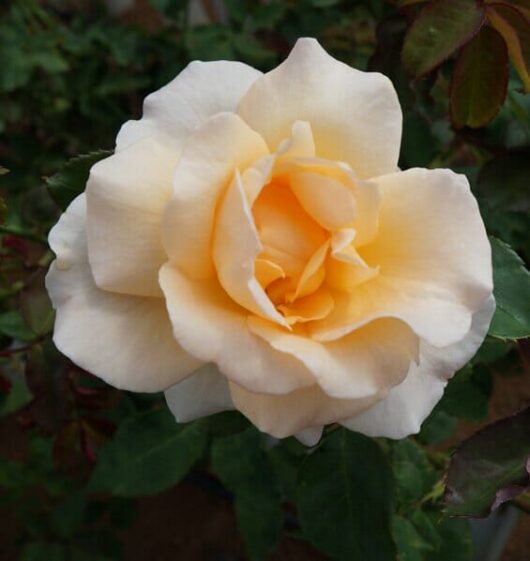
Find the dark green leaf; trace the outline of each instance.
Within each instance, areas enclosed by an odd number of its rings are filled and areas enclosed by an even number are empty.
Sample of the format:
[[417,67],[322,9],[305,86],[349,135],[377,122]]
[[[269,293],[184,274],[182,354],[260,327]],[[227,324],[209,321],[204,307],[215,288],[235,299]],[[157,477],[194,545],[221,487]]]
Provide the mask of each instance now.
[[100,150],[73,158],[63,165],[59,172],[46,180],[47,185],[52,196],[62,209],[65,209],[73,199],[84,191],[91,167],[100,160],[109,156],[112,152],[105,150]]
[[424,561],[426,552],[433,550],[430,545],[410,521],[405,518],[396,515],[392,519],[392,532],[398,551],[398,561]]
[[396,493],[399,504],[410,504],[420,500],[432,487],[436,481],[436,477],[424,451],[421,447],[411,440],[403,440],[394,444],[392,453],[393,469],[396,487]]
[[497,307],[490,327],[489,335],[503,339],[516,339],[530,336],[530,272],[526,269],[522,260],[508,245],[495,238],[490,238],[493,252],[493,267],[494,291]]
[[241,433],[215,440],[212,449],[213,468],[225,486],[234,494],[237,519],[239,528],[245,540],[250,558],[254,561],[262,561],[277,543],[283,523],[283,514],[281,508],[279,490],[274,471],[262,446],[263,438],[255,428],[251,427]]
[[107,491],[116,496],[130,497],[155,494],[176,484],[204,454],[207,443],[207,434],[206,423],[200,421],[184,425],[177,425],[167,408],[138,415],[127,421],[121,426],[113,438],[101,451],[89,485],[90,491]]
[[19,312],[14,310],[13,310],[0,314],[0,333],[17,340],[26,341],[30,341],[35,338],[35,334],[28,328]]
[[84,520],[87,503],[83,492],[77,492],[70,495],[52,510],[50,517],[50,525],[54,532],[61,538],[67,538],[73,535],[81,526]]
[[450,415],[469,420],[480,420],[487,416],[488,410],[488,402],[489,392],[487,391],[487,385],[480,385],[479,376],[487,377],[489,372],[478,368],[476,373],[470,364],[456,374],[450,381],[439,404],[440,408]]
[[454,515],[479,517],[488,515],[490,511],[509,499],[524,491],[530,483],[530,417],[530,407],[515,415],[487,426],[462,443],[453,456],[447,474],[445,500],[448,514]]
[[406,35],[402,55],[403,64],[410,73],[416,76],[422,76],[435,68],[469,40],[480,28],[484,21],[484,10],[476,0],[434,0],[423,8]]
[[40,336],[50,332],[53,326],[54,313],[48,293],[45,287],[45,270],[40,270],[34,274],[26,285],[21,294],[20,301],[20,310],[25,323],[36,336]]
[[20,561],[67,561],[67,549],[62,545],[58,543],[46,543],[33,543],[26,545],[22,551]]
[[307,459],[300,470],[297,501],[300,523],[305,534],[313,545],[334,559],[349,561],[394,561],[396,554],[390,531],[390,516],[392,500],[392,479],[390,470],[383,452],[373,440],[359,434],[341,429],[331,433]]
[[508,80],[508,51],[502,38],[492,27],[484,26],[479,32],[461,51],[452,75],[450,97],[450,110],[453,123],[458,129],[467,126],[475,128],[484,126],[492,120],[498,112],[506,96]]
[[11,387],[7,395],[0,395],[0,417],[10,414],[17,411],[26,405],[32,400],[33,396],[28,387],[23,377],[19,375],[15,375],[11,381]]
[[424,422],[418,437],[421,441],[427,444],[436,444],[441,442],[448,438],[452,434],[456,427],[458,421],[454,416],[450,415],[442,410],[438,405]]
[[435,527],[440,536],[440,549],[434,554],[427,556],[426,561],[471,561],[472,557],[472,546],[470,528],[468,521],[455,519],[444,519],[437,522]]

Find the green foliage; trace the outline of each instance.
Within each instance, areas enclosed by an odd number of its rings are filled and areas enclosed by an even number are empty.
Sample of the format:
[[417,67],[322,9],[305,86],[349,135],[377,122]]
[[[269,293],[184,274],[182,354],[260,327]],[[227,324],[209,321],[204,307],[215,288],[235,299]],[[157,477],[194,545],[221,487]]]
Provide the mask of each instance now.
[[236,513],[239,527],[245,540],[250,558],[254,561],[262,561],[277,544],[283,524],[279,490],[274,471],[263,447],[263,438],[255,428],[251,427],[238,434],[218,439],[214,442],[212,449],[212,461],[213,467],[223,483],[234,495]]
[[298,496],[297,500],[301,527],[310,542],[334,559],[353,561],[392,561],[395,557],[395,549],[390,530],[392,479],[390,470],[383,452],[373,440],[341,428],[327,436],[315,452],[308,456],[299,473]]
[[188,425],[177,425],[168,409],[162,409],[142,413],[125,422],[119,429],[113,440],[101,450],[97,465],[89,485],[89,491],[107,491],[118,497],[129,497],[154,494],[175,484],[184,477],[191,467],[202,458],[206,450],[207,438],[206,422],[198,422]]
[[65,209],[73,199],[83,192],[86,186],[90,170],[94,164],[111,154],[111,151],[99,150],[91,153],[73,158],[63,165],[61,169],[54,175],[46,180],[48,188],[52,196],[63,210]]
[[492,238],[493,261],[494,271],[494,290],[497,306],[490,329],[490,335],[504,339],[518,339],[530,336],[530,273],[525,267],[523,262],[518,255],[505,244],[499,240]]

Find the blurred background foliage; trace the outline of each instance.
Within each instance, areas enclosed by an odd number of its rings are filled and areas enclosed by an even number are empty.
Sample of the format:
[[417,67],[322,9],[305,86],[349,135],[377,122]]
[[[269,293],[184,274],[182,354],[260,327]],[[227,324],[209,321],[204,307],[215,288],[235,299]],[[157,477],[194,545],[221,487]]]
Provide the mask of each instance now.
[[[0,255],[0,559],[29,561],[140,560],[226,561],[231,560],[452,561],[493,560],[498,543],[488,543],[476,525],[473,545],[468,521],[448,514],[482,516],[529,484],[525,462],[530,453],[529,410],[480,433],[457,449],[447,476],[451,454],[461,440],[495,419],[512,413],[530,403],[530,275],[526,269],[530,259],[530,95],[530,2],[526,0],[481,1],[469,0],[361,0],[236,0],[214,1],[158,0],[101,2],[77,0],[16,0],[0,6],[0,188],[1,192]],[[449,167],[468,176],[485,220],[493,244],[498,310],[489,335],[473,361],[456,375],[419,435],[399,442],[374,440],[331,427],[316,450],[308,451],[292,438],[279,443],[261,435],[236,413],[225,413],[177,427],[160,396],[131,394],[113,389],[63,358],[50,342],[53,314],[44,286],[45,271],[53,258],[45,238],[62,209],[83,188],[90,166],[110,152],[121,123],[140,116],[143,97],[176,76],[190,60],[238,59],[265,71],[281,62],[299,36],[315,36],[332,55],[357,68],[383,72],[392,79],[404,111],[404,128],[400,167]],[[507,561],[530,559],[529,523],[522,520],[502,558]],[[519,509],[530,511],[528,494],[514,499]]]

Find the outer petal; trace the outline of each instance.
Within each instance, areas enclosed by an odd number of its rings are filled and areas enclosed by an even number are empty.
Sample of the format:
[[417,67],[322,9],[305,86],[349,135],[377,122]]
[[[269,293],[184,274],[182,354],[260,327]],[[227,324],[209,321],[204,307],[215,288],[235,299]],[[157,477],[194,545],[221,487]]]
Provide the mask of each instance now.
[[78,365],[116,387],[133,391],[160,391],[183,379],[201,365],[200,361],[186,354],[173,339],[169,320],[163,299],[120,295],[101,290],[95,285],[88,263],[85,234],[85,223],[86,209],[85,194],[75,199],[50,233],[49,243],[58,258],[52,263],[46,279],[46,285],[56,312],[54,341],[59,350]]
[[461,341],[446,348],[436,348],[422,342],[419,364],[412,366],[405,380],[398,386],[393,388],[385,399],[365,412],[341,423],[348,428],[375,437],[381,436],[397,439],[419,432],[422,423],[442,396],[447,380],[473,357],[487,333],[495,308],[494,298],[490,296],[479,311],[474,314],[470,333]]
[[402,116],[398,98],[389,79],[378,73],[367,73],[356,70],[332,58],[320,46],[316,40],[304,38],[298,41],[287,59],[278,67],[258,79],[243,97],[238,108],[239,115],[264,137],[272,151],[277,148],[281,140],[289,136],[292,124],[298,119],[310,122],[318,157],[348,162],[359,177],[366,178],[396,171],[400,147]]
[[380,267],[377,278],[356,287],[344,306],[337,304],[335,314],[317,326],[314,335],[321,339],[334,339],[377,317],[396,317],[408,323],[420,337],[435,346],[443,347],[460,341],[470,329],[472,315],[492,292],[491,250],[476,200],[471,193],[466,178],[447,170],[412,169],[374,179],[381,189],[383,203],[380,215],[379,234],[374,242],[358,251],[369,266]]
[[137,121],[129,121],[122,126],[116,141],[116,150],[119,151],[140,139],[152,136],[177,153],[181,150],[189,134],[207,119],[220,112],[235,111],[239,100],[261,73],[251,67],[239,62],[222,61],[208,62],[193,61],[171,82],[145,99],[142,119]]
[[400,383],[408,372],[411,360],[417,357],[418,347],[418,339],[406,325],[396,320],[382,320],[374,322],[339,340],[324,345],[305,336],[287,332],[274,324],[252,315],[247,321],[252,332],[267,340],[273,349],[293,356],[304,363],[317,381],[321,389],[331,397],[342,399],[352,399],[363,398],[386,393],[389,388]]
[[162,267],[160,274],[160,283],[165,295],[175,337],[184,349],[206,362],[214,362],[228,379],[253,391],[280,394],[314,384],[315,380],[301,362],[290,356],[276,351],[270,347],[268,343],[252,333],[247,326],[247,319],[248,312],[233,302],[215,280],[202,281],[190,280],[168,263]]
[[189,377],[165,391],[165,396],[168,406],[174,415],[178,423],[187,422],[216,413],[234,408],[232,402],[228,384],[225,377],[220,374],[216,366],[212,364],[207,364],[195,372]]
[[96,164],[92,167],[87,187],[87,234],[91,269],[98,286],[104,289],[127,294],[147,296],[162,296],[158,283],[158,270],[167,259],[161,240],[161,223],[163,210],[171,196],[171,181],[177,158],[176,152],[167,148],[154,139],[149,138],[140,141]]
[[317,386],[300,389],[289,394],[279,395],[252,393],[234,383],[230,383],[230,389],[234,406],[262,431],[278,438],[282,438],[299,435],[302,431],[327,424],[337,422],[365,410],[381,397],[379,396],[352,400],[336,399],[330,398]]
[[163,242],[170,260],[193,278],[206,278],[214,273],[214,269],[211,256],[211,246],[216,206],[233,178],[236,170],[243,170],[269,152],[262,138],[245,124],[236,114],[222,113],[211,118],[191,135],[180,159],[173,178],[173,196],[166,209],[163,222]]

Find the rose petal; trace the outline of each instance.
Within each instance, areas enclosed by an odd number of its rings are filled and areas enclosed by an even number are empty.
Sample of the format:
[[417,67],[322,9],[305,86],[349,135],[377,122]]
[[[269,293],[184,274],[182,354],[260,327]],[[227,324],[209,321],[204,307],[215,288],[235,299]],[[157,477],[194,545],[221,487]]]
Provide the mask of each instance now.
[[462,341],[444,348],[436,348],[422,342],[420,349],[420,357],[419,364],[413,364],[404,381],[399,385],[393,388],[385,399],[365,412],[341,423],[348,428],[373,437],[385,437],[399,439],[419,432],[422,423],[442,396],[447,380],[473,357],[487,333],[495,308],[495,300],[490,296],[481,309],[473,315],[473,321],[470,331]]
[[201,366],[202,362],[185,353],[174,340],[164,301],[159,298],[128,296],[100,290],[95,284],[89,268],[85,235],[86,202],[84,193],[73,201],[49,235],[50,246],[57,256],[46,278],[46,285],[56,312],[54,341],[58,349],[78,365],[116,387],[133,391],[160,391],[173,385]]
[[323,426],[319,427],[311,427],[303,430],[295,434],[294,433],[294,437],[307,447],[311,447],[316,445],[319,441],[322,435],[323,431]]
[[268,153],[264,142],[259,135],[249,128],[237,115],[223,113],[211,118],[191,134],[181,156],[173,178],[173,195],[165,211],[162,227],[163,243],[170,260],[193,278],[207,278],[215,273],[211,255],[211,245],[214,223],[215,209],[221,197],[233,179],[236,169],[243,170]]
[[103,289],[126,294],[149,296],[162,296],[158,281],[158,270],[167,259],[162,243],[160,230],[163,210],[171,195],[171,181],[177,158],[176,152],[168,149],[155,140],[149,138],[140,141],[94,165],[91,170],[87,186],[87,232],[90,264],[97,285]]
[[321,340],[335,339],[366,323],[380,317],[394,317],[403,320],[422,338],[436,347],[448,346],[461,340],[469,331],[473,314],[492,290],[491,250],[475,198],[471,194],[467,179],[448,170],[410,170],[374,179],[383,193],[379,232],[376,241],[362,248],[361,255],[370,266],[380,266],[379,276],[355,288],[352,294],[336,305],[335,312],[315,326],[313,336]]
[[165,391],[167,405],[179,423],[185,423],[206,416],[234,408],[232,402],[228,384],[225,377],[220,374],[216,366],[212,364],[207,364],[196,371],[189,377]]
[[142,119],[137,121],[129,121],[122,126],[116,141],[116,150],[120,151],[141,138],[153,137],[175,152],[181,151],[190,133],[210,117],[218,113],[235,111],[239,100],[261,73],[251,67],[239,62],[222,61],[204,62],[194,61],[187,66],[175,79],[159,90],[151,94],[145,99]]
[[329,398],[317,385],[313,386],[282,395],[277,395],[253,393],[233,383],[229,383],[230,391],[235,408],[248,418],[258,429],[277,438],[284,438],[290,436],[295,436],[308,429],[339,421],[364,410],[375,402],[379,398],[373,397],[353,400]]
[[358,71],[334,59],[326,53],[315,39],[299,39],[287,59],[277,68],[257,79],[239,103],[238,113],[265,138],[271,151],[275,151],[283,139],[288,137],[293,123],[297,120],[304,120],[310,123],[315,142],[316,152],[320,157],[348,162],[360,178],[367,178],[395,171],[397,166],[401,135],[402,116],[398,99],[390,80],[381,74]]
[[248,325],[251,331],[269,343],[273,349],[293,356],[303,363],[312,374],[324,392],[332,397],[343,399],[363,398],[379,394],[400,383],[408,372],[411,360],[417,357],[418,347],[418,339],[406,325],[396,320],[381,320],[370,324],[339,340],[324,344],[314,341],[305,335],[289,332],[268,321],[256,316],[249,316]]
[[180,272],[167,263],[162,268],[160,274],[160,283],[165,295],[175,337],[184,349],[206,362],[215,363],[227,378],[253,391],[266,391],[274,394],[290,392],[296,389],[314,384],[315,380],[302,363],[290,356],[273,350],[269,344],[249,331],[247,324],[247,312],[231,300],[215,280],[198,281],[188,279]]
[[250,209],[248,205],[238,171],[220,204],[217,214],[216,227],[213,238],[212,254],[220,283],[232,299],[248,310],[284,326],[288,326],[280,313],[279,314],[255,276],[254,262],[262,248]]
[[300,172],[289,175],[290,186],[305,211],[311,216],[325,229],[334,230],[347,226],[355,221],[356,206],[353,194],[344,184],[334,179],[316,173],[306,172]]

